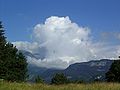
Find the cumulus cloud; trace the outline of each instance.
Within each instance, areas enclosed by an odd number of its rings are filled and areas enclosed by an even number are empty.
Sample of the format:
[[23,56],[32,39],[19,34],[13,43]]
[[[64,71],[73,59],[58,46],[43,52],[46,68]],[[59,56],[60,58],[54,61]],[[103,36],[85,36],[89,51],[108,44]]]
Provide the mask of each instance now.
[[[90,39],[89,41],[90,37],[89,39],[90,30],[87,28],[79,27],[76,23],[72,23],[70,19],[68,18],[70,17],[53,17],[53,16],[51,17],[47,19],[46,18],[45,24],[39,24],[35,26],[33,33],[34,38],[36,38],[37,42],[42,46],[40,47],[45,47],[47,50],[47,56],[45,57],[49,58],[66,57],[66,56],[75,57],[79,57],[84,58],[82,57],[86,58],[86,56],[88,56],[91,52],[89,52],[91,51],[87,52],[84,51],[88,51],[90,45]],[[81,55],[82,52],[85,52],[85,53]],[[88,54],[88,55],[84,55],[87,54]]]
[[[45,57],[42,61],[41,58],[37,59],[29,57],[28,58],[28,62],[34,64],[35,64],[38,66],[52,68],[65,68],[69,65],[73,63],[86,61],[103,57],[107,57],[110,55],[115,55],[113,54],[117,52],[111,52],[110,49],[115,49],[112,47],[105,48],[107,47],[105,47],[103,48],[104,45],[100,45],[100,43],[97,44],[92,42],[92,40],[90,36],[91,32],[89,28],[80,26],[69,19],[69,17],[62,17],[52,16],[48,18],[47,18],[44,24],[37,24],[34,28],[32,36],[33,36],[34,42],[30,43],[31,42],[13,42],[13,44],[17,46],[20,50],[25,50],[30,52],[34,54],[35,53],[40,53],[45,52],[44,57]],[[108,52],[108,53],[103,55],[103,52]],[[41,51],[42,48],[46,48],[45,49]],[[116,50],[112,50],[114,51]]]
[[24,50],[28,51],[32,53],[36,51],[39,47],[39,44],[36,42],[31,43],[26,41],[22,42],[24,41],[17,41],[15,42],[11,42],[16,46],[18,46],[16,47],[20,50]]
[[117,36],[117,37],[120,41],[120,32]]
[[96,43],[94,44],[93,42],[94,50],[94,52],[96,59],[110,59],[117,58],[119,55],[119,53],[118,53],[120,49],[120,46],[118,45],[110,45],[109,43],[99,42],[100,43]]

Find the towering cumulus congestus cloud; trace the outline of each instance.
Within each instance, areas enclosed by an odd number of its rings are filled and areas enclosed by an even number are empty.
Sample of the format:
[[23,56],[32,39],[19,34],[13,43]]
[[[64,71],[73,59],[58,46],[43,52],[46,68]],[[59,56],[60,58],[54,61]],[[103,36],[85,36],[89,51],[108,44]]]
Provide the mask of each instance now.
[[[25,50],[30,52],[38,56],[40,58],[28,57],[28,63],[34,64],[40,66],[40,67],[55,68],[65,68],[71,64],[73,63],[96,59],[107,57],[112,57],[118,54],[120,52],[116,51],[119,49],[115,46],[105,46],[104,43],[99,42],[95,43],[92,42],[90,35],[91,32],[90,32],[89,28],[80,26],[70,20],[69,17],[62,17],[52,16],[48,18],[47,18],[44,24],[38,24],[35,26],[32,34],[34,42],[31,43],[26,41],[26,42],[21,41],[13,42],[13,44],[17,46],[17,48],[21,50]],[[104,52],[104,56],[103,54]]]
[[93,56],[93,53],[91,49],[91,44],[89,34],[90,34],[90,30],[86,27],[81,27],[76,24],[77,23],[70,22],[72,21],[68,18],[70,17],[62,17],[52,16],[47,19],[46,20],[44,24],[37,24],[34,29],[33,34],[34,39],[35,37],[36,42],[38,42],[40,46],[41,47],[45,47],[47,52],[46,53],[46,62],[52,62],[53,65],[52,65],[54,68],[54,62],[56,67],[57,66],[64,67],[58,62],[62,62],[64,66],[68,66],[70,64],[75,62],[79,62],[85,60],[89,59],[87,58]]

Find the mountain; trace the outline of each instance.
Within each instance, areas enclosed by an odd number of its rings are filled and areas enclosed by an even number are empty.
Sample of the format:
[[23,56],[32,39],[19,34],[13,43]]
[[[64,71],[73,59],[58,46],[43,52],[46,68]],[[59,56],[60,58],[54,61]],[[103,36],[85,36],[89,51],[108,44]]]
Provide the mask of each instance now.
[[98,78],[99,79],[104,80],[105,76],[105,74],[109,69],[113,61],[111,60],[105,59],[101,59],[103,60],[97,60],[86,62],[80,63],[76,63],[71,65],[66,69],[62,72],[71,79],[73,80],[78,79],[83,80],[89,82],[87,81],[91,81],[94,80]]
[[44,67],[39,67],[35,65],[32,64],[28,64],[28,70],[29,80],[27,81],[34,82],[36,76],[39,75],[40,75],[48,69]]
[[19,50],[19,52],[22,52],[27,58],[29,56],[30,57],[38,59],[37,58],[35,55],[28,51],[24,50]]
[[[106,59],[103,59],[99,60],[94,60],[86,62],[76,63],[70,65],[70,66],[63,70],[54,68],[48,68],[50,69],[43,67],[39,67],[35,65],[31,64],[28,64],[28,69],[29,73],[28,71],[29,77],[29,81],[34,81],[35,77],[38,75],[42,77],[46,82],[50,82],[55,73],[63,73],[71,80],[83,80],[87,82],[92,81],[96,79],[104,80],[105,78],[105,74],[109,69],[113,61],[113,60]],[[27,51],[20,51],[24,53],[23,54],[27,57],[27,56],[38,59],[43,58],[44,58],[45,54],[46,53],[42,54],[33,54]],[[42,50],[45,48],[41,49]]]
[[[89,61],[90,62],[76,63],[71,65],[67,68],[63,70],[53,68],[49,69],[35,66],[33,67],[32,65],[32,68],[30,64],[29,68],[30,76],[34,77],[38,75],[40,75],[46,82],[50,82],[52,78],[55,74],[56,73],[63,73],[71,80],[83,80],[87,82],[88,82],[92,81],[96,79],[104,80],[105,76],[105,73],[109,70],[110,66],[111,65],[113,61],[111,60],[105,59],[101,59],[103,60]],[[34,79],[33,77],[32,79]]]
[[24,50],[20,50],[18,51],[22,52],[27,58],[28,56],[32,58],[39,59],[43,60],[45,58],[46,54],[46,50],[43,46],[42,48],[39,48],[39,53],[35,52],[37,53],[32,53],[28,51]]

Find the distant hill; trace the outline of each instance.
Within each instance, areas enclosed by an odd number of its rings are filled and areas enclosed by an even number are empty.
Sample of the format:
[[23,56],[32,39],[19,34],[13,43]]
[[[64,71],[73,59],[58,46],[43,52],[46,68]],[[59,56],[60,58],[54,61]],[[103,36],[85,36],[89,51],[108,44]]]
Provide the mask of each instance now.
[[69,78],[74,80],[77,79],[88,81],[91,81],[97,78],[102,79],[100,80],[104,80],[105,74],[109,69],[111,64],[112,64],[113,61],[107,59],[103,59],[101,60],[97,60],[86,62],[80,63],[76,63],[71,65],[66,69],[63,71],[65,75],[69,77]]
[[29,65],[29,73],[32,78],[31,79],[33,82],[34,80],[33,81],[34,77],[35,76],[40,75],[46,82],[50,82],[52,77],[53,77],[55,73],[61,73],[61,72],[65,74],[69,79],[74,80],[83,80],[88,82],[92,81],[97,78],[102,79],[100,80],[104,80],[105,74],[109,69],[111,64],[112,64],[113,61],[111,60],[105,59],[101,59],[103,60],[89,61],[90,62],[76,63],[71,65],[67,68],[63,70],[51,68],[52,69],[48,69],[46,68],[40,67]]
[[[76,63],[72,64],[67,68],[63,70],[54,68],[48,68],[50,69],[43,67],[39,67],[35,65],[31,64],[28,65],[29,81],[32,81],[33,83],[35,76],[40,75],[46,82],[50,82],[52,77],[53,77],[55,73],[64,73],[69,79],[74,80],[83,80],[88,82],[92,81],[97,78],[101,79],[99,80],[104,80],[105,76],[105,73],[109,70],[111,63],[112,65],[113,60],[106,59],[103,59],[99,60],[93,60],[86,62]],[[37,55],[39,54],[33,54],[27,51],[23,51],[25,50],[22,51],[25,56],[27,56],[38,59],[43,58],[44,58],[44,55],[43,54]]]

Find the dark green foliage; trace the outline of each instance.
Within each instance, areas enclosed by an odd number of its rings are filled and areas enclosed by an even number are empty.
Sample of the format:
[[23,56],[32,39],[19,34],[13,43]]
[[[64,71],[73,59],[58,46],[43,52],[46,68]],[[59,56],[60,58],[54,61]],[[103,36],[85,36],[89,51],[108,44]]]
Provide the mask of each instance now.
[[102,82],[102,80],[96,78],[95,80],[94,78],[94,82]]
[[81,80],[73,80],[68,83],[78,84],[85,83],[87,83],[85,81]]
[[25,80],[27,76],[27,64],[26,59],[21,52],[19,52],[17,48],[13,46],[13,44],[7,42],[4,36],[4,32],[3,28],[1,24],[1,21],[0,23],[0,79],[3,79],[9,81],[25,81]]
[[62,73],[59,73],[55,74],[56,75],[52,78],[51,83],[52,84],[58,84],[56,85],[63,84],[67,84],[69,81],[66,76]]
[[44,81],[40,76],[38,76],[35,78],[35,82],[38,83],[42,83],[43,85]]
[[120,56],[119,57],[120,59]]
[[112,64],[109,70],[106,74],[106,80],[109,82],[120,82],[120,60],[115,60]]

